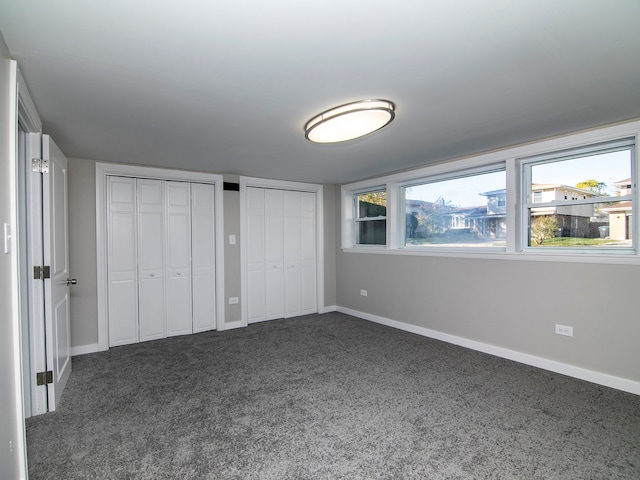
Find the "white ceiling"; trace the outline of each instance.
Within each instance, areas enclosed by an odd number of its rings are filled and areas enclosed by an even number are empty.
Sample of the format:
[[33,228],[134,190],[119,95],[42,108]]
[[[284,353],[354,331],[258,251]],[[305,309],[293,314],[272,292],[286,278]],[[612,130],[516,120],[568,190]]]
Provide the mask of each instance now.
[[[339,183],[640,116],[640,0],[325,0],[318,2],[295,0],[106,0],[0,0],[0,31],[22,71],[45,127],[68,156],[81,158],[322,183]],[[303,125],[310,117],[332,106],[364,98],[386,98],[396,103],[396,119],[390,126],[369,136],[340,145],[315,145],[304,139]]]

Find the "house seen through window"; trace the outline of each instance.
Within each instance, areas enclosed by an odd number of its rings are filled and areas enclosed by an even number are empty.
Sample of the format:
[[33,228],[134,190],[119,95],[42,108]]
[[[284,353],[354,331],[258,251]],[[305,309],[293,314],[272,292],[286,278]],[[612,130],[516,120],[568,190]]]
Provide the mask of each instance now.
[[406,216],[405,223],[405,246],[444,246],[499,247],[504,246],[506,234],[506,203],[505,170],[481,172],[455,178],[445,178],[404,187],[404,199]]

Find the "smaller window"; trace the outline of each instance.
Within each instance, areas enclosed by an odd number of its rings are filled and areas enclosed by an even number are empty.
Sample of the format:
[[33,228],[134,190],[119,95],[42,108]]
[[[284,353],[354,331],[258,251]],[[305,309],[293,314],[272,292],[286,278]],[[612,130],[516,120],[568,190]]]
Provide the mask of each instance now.
[[374,190],[355,194],[355,221],[356,245],[386,245],[386,225],[387,203],[387,195],[386,190]]

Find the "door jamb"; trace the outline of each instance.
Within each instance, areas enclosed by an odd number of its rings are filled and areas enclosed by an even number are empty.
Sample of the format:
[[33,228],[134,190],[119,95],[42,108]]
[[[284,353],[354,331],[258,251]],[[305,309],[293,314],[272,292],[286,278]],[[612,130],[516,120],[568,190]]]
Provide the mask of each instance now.
[[27,237],[18,243],[18,249],[23,248],[27,251],[17,253],[27,256],[27,271],[19,272],[28,287],[26,292],[19,292],[21,302],[27,295],[29,309],[20,316],[21,332],[28,325],[29,338],[22,338],[21,347],[28,349],[29,365],[22,365],[23,383],[29,382],[31,395],[30,405],[24,405],[25,416],[38,415],[48,412],[46,386],[37,387],[36,373],[46,370],[45,344],[46,340],[44,309],[44,285],[39,281],[34,280],[32,274],[34,265],[42,265],[43,248],[42,241],[42,188],[37,188],[36,181],[31,173],[30,158],[41,158],[41,145],[42,123],[21,73],[18,67],[16,77],[18,93],[17,104],[17,120],[22,125],[25,135],[25,155],[21,159],[16,149],[16,162],[25,161],[26,165],[17,165],[18,169],[23,168],[26,176],[24,182],[19,182],[17,195],[26,197],[26,211],[19,213],[18,224],[27,224]]
[[10,60],[9,71],[10,82],[9,97],[11,107],[9,111],[9,126],[10,130],[9,141],[9,170],[10,174],[9,185],[10,206],[11,210],[10,221],[12,228],[10,245],[12,280],[12,311],[14,367],[15,415],[17,436],[14,447],[18,458],[19,478],[28,478],[27,452],[25,420],[25,400],[23,392],[25,374],[30,376],[29,367],[23,364],[22,349],[30,344],[23,344],[22,333],[23,322],[29,321],[21,310],[22,300],[26,292],[21,291],[21,278],[29,273],[22,271],[20,259],[23,243],[20,235],[19,222],[26,221],[19,212],[19,195],[22,194],[18,176],[20,157],[18,153],[18,126],[19,120],[25,129],[30,130],[40,131],[41,124],[21,73],[15,60]]

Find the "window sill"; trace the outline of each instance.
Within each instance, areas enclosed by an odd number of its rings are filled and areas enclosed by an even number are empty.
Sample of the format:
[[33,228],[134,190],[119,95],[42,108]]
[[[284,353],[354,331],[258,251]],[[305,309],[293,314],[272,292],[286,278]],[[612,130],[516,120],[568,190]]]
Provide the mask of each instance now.
[[606,264],[619,265],[640,265],[640,256],[625,254],[611,254],[607,255],[588,253],[536,252],[528,251],[524,252],[486,251],[454,250],[450,249],[444,250],[426,249],[395,249],[381,248],[343,247],[342,251],[346,253],[360,253],[390,255],[435,257],[499,260],[534,261],[570,263]]

